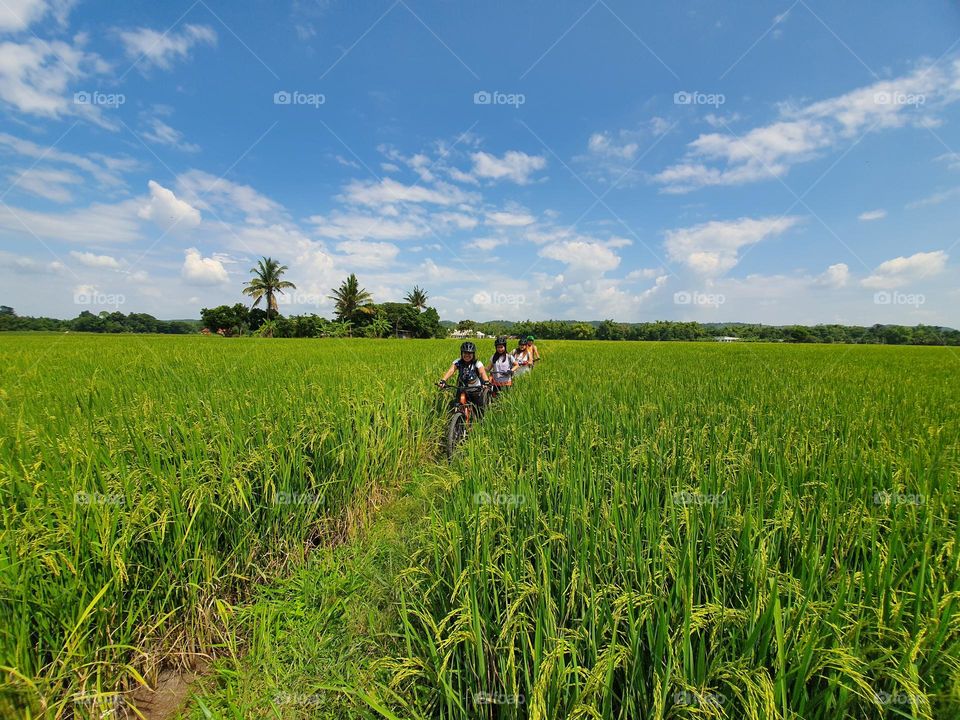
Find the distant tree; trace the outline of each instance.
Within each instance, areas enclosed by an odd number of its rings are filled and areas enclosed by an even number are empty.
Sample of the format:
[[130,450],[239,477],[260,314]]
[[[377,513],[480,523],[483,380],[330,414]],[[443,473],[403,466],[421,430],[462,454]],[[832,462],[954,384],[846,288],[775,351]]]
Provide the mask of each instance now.
[[255,331],[265,322],[269,319],[268,313],[264,309],[253,307],[249,311],[247,319],[247,323],[251,331]]
[[458,322],[456,328],[459,331],[474,331],[477,327],[477,322],[469,319],[465,319]]
[[213,333],[223,330],[226,334],[239,334],[249,326],[249,311],[243,303],[237,303],[232,306],[223,305],[212,308],[202,308],[201,313],[202,324]]
[[246,283],[242,293],[254,298],[253,307],[257,306],[261,299],[266,299],[266,311],[269,318],[276,317],[279,313],[276,295],[283,294],[283,290],[297,288],[292,282],[282,280],[281,277],[288,268],[269,257],[263,257],[258,261],[258,265],[250,270],[254,277]]
[[359,282],[355,274],[351,273],[339,287],[333,290],[330,299],[335,300],[335,311],[337,319],[341,322],[348,322],[355,326],[365,324],[375,311],[371,294],[359,286]]
[[428,295],[426,291],[415,285],[412,291],[407,294],[404,299],[419,312],[423,311],[427,306]]
[[583,340],[593,339],[595,335],[595,331],[593,327],[587,323],[576,323],[571,326],[569,335],[570,339]]
[[327,323],[323,329],[323,336],[326,337],[338,338],[349,337],[352,332],[352,327],[350,322],[344,322],[337,321]]
[[596,338],[600,340],[621,340],[625,339],[625,332],[623,326],[611,320],[603,320],[600,324],[596,331]]
[[0,305],[0,316],[15,317],[16,315],[14,308],[4,305]]
[[371,322],[363,328],[363,333],[365,337],[379,338],[383,338],[390,334],[391,328],[390,323],[385,312],[382,308],[377,308],[372,316]]
[[443,338],[447,337],[447,330],[441,324],[439,315],[437,311],[434,307],[428,307],[425,311],[419,314],[417,321],[416,337],[421,338]]

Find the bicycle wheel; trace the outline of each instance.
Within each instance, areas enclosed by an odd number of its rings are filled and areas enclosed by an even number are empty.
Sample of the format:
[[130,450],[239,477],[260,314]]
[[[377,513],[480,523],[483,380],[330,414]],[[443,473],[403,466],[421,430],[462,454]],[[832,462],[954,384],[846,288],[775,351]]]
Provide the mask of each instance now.
[[452,460],[457,447],[466,435],[466,425],[464,417],[461,412],[456,412],[451,416],[447,426],[446,439],[446,451],[448,460]]

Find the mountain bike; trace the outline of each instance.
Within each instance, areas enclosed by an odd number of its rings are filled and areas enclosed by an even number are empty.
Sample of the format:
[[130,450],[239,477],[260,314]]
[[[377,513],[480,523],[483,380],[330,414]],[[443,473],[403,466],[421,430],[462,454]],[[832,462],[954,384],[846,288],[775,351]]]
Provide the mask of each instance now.
[[[445,447],[448,460],[452,460],[458,446],[466,437],[472,422],[479,419],[482,413],[482,408],[470,399],[467,388],[444,384],[438,386],[441,391],[448,390],[456,393],[450,404],[450,416],[447,422],[445,437]],[[484,385],[481,392],[486,396],[489,391],[488,387]],[[486,403],[485,399],[480,403]]]

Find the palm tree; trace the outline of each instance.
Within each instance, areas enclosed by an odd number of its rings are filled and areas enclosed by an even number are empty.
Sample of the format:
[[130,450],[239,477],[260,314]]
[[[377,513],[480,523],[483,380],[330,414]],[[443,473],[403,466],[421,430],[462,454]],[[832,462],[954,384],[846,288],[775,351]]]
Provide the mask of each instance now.
[[335,311],[337,319],[342,322],[350,322],[356,324],[366,315],[374,313],[374,307],[371,294],[361,287],[355,274],[351,273],[339,288],[333,289],[330,298],[335,301]]
[[409,304],[416,308],[419,312],[426,308],[426,304],[428,299],[428,295],[426,291],[415,285],[412,291],[407,294],[404,299]]
[[263,257],[258,262],[257,267],[250,270],[253,275],[252,279],[248,281],[242,292],[254,298],[253,307],[257,306],[262,298],[266,297],[267,312],[268,318],[277,316],[279,312],[276,296],[277,292],[282,294],[284,289],[297,289],[292,282],[281,280],[281,276],[289,268],[268,257]]

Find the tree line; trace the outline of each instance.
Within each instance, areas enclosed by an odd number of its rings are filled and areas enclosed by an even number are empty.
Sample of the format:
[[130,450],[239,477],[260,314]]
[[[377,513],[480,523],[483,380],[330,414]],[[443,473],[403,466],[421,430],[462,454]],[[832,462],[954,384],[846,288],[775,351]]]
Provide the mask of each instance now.
[[124,314],[118,311],[111,312],[105,311],[95,314],[89,311],[82,311],[75,319],[60,319],[44,317],[19,316],[11,306],[0,306],[0,331],[39,331],[113,333],[139,333],[184,334],[195,333],[200,330],[200,322],[190,320],[161,320],[145,313],[134,313]]
[[[312,314],[285,317],[280,314],[278,296],[296,288],[295,284],[282,278],[288,267],[269,257],[263,257],[251,271],[252,277],[241,291],[254,300],[249,309],[241,303],[201,309],[202,324],[208,332],[226,335],[253,334],[263,337],[367,337],[371,338],[398,337],[437,338],[447,336],[436,309],[427,305],[429,295],[417,285],[407,294],[403,303],[389,302],[377,304],[367,290],[361,286],[355,274],[351,273],[328,297],[334,301],[335,318],[331,320]],[[257,307],[264,300],[265,309]]]
[[[262,257],[251,271],[251,279],[246,282],[241,292],[254,300],[249,308],[242,303],[201,309],[201,322],[180,320],[164,321],[144,313],[82,312],[73,320],[18,316],[10,306],[0,306],[0,331],[33,330],[114,333],[158,333],[183,334],[200,331],[225,335],[252,335],[286,338],[326,337],[392,337],[443,338],[448,332],[436,309],[427,305],[429,295],[417,285],[399,302],[376,303],[352,272],[328,297],[334,301],[334,318],[329,320],[312,313],[287,317],[280,314],[278,297],[297,286],[283,277],[288,267],[269,257]],[[489,335],[534,336],[541,339],[664,341],[702,341],[727,336],[743,341],[917,345],[960,345],[960,331],[936,326],[875,325],[868,327],[833,324],[809,326],[798,325],[780,326],[740,323],[714,324],[668,321],[621,323],[609,319],[598,322],[550,320],[513,322],[460,320],[458,330],[471,330]]]
[[661,321],[637,323],[620,323],[610,320],[595,322],[561,321],[556,320],[511,322],[507,321],[478,322],[465,320],[456,324],[459,330],[473,330],[492,335],[504,334],[521,336],[534,335],[537,339],[618,340],[649,341],[699,341],[712,340],[718,337],[734,337],[742,341],[915,345],[960,345],[960,331],[949,328],[924,325],[910,326],[878,324],[869,327],[832,324],[810,326],[798,325],[778,326],[744,323],[703,324],[696,322]]

